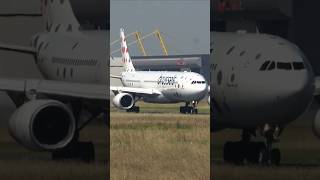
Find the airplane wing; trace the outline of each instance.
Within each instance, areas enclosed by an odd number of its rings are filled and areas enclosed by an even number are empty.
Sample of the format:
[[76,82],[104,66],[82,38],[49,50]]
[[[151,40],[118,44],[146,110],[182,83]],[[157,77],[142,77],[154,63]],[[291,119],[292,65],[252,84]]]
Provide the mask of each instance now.
[[30,47],[25,46],[13,45],[6,44],[2,43],[0,43],[0,50],[12,51],[17,52],[30,54],[34,54],[37,53],[35,49],[34,48],[30,46]]
[[110,89],[116,96],[117,94],[122,92],[125,93],[129,93],[134,94],[139,96],[144,95],[160,95],[162,94],[159,90],[150,88],[142,88],[126,87],[119,87],[121,86],[117,87],[111,86]]
[[117,79],[121,79],[122,77],[121,76],[111,75],[109,76],[112,78]]
[[4,91],[11,95],[24,95],[28,97],[35,95],[52,97],[64,99],[71,99],[69,98],[92,100],[107,101],[109,98],[109,89],[108,85],[100,84],[88,84],[68,82],[47,80],[33,79],[8,79],[0,78],[0,91]]

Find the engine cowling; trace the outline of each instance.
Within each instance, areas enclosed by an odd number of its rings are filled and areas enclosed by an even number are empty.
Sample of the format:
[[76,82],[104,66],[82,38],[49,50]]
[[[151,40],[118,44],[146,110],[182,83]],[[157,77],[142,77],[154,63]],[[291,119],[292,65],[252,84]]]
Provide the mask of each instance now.
[[134,104],[134,99],[132,95],[128,93],[120,93],[116,95],[113,99],[113,104],[117,107],[121,109],[127,110],[128,109],[132,108]]
[[74,136],[76,128],[76,122],[72,112],[66,105],[58,101],[52,100],[33,100],[26,103],[20,107],[14,112],[9,121],[9,131],[11,135],[15,140],[29,149],[47,151],[52,151],[64,148],[67,145],[71,142]]

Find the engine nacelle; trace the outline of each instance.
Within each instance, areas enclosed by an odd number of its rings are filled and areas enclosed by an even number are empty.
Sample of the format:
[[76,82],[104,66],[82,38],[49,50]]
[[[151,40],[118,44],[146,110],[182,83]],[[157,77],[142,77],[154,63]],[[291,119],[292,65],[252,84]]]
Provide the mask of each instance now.
[[117,107],[121,109],[127,110],[128,109],[132,108],[134,104],[134,99],[132,95],[128,93],[120,93],[116,95],[113,99],[113,104]]
[[12,137],[18,142],[26,147],[30,149],[37,150],[52,151],[64,148],[67,145],[71,142],[74,136],[76,128],[76,122],[72,112],[66,105],[58,101],[52,100],[33,100],[26,103],[20,107],[14,112],[9,121],[9,131]]

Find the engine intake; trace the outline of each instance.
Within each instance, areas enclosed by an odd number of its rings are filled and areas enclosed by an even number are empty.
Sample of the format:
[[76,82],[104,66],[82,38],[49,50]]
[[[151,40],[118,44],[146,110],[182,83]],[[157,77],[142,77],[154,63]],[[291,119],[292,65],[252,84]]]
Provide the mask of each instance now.
[[127,110],[128,109],[132,108],[134,104],[134,99],[132,95],[128,93],[120,93],[116,95],[113,99],[113,104],[117,107],[121,109]]
[[26,103],[16,110],[9,120],[9,131],[12,137],[18,142],[27,147],[31,149],[38,150],[42,150],[51,151],[64,148],[68,144],[70,143],[74,136],[76,128],[76,122],[72,113],[70,109],[64,104],[58,101],[52,100],[34,100]]

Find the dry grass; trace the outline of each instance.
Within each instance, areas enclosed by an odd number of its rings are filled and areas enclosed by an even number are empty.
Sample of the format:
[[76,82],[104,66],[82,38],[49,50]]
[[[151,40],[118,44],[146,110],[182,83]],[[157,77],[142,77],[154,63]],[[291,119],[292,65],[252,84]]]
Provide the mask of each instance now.
[[158,179],[174,180],[183,179],[209,179],[210,172],[209,149],[210,144],[209,119],[209,115],[194,115],[196,116],[173,114],[132,114],[113,112],[111,115],[111,179],[140,179],[138,180],[149,179],[155,180]]

